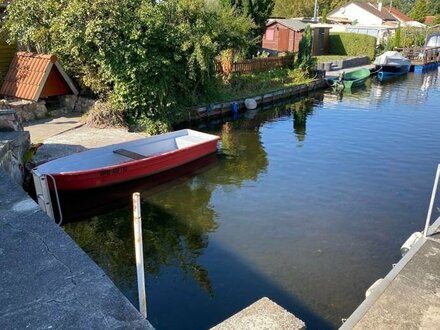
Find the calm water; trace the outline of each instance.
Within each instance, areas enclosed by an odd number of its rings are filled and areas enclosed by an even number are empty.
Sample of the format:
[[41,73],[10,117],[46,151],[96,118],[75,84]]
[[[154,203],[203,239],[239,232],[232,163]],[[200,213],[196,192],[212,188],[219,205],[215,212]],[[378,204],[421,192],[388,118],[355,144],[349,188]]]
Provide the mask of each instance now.
[[[107,273],[127,297],[137,306],[136,281],[130,205],[130,192],[141,190],[142,203],[149,320],[158,329],[207,329],[264,296],[273,300],[306,322],[310,329],[338,328],[363,299],[365,290],[377,279],[384,276],[399,259],[399,247],[411,233],[423,227],[436,167],[440,160],[440,78],[437,72],[423,75],[413,75],[381,85],[371,81],[365,88],[343,96],[342,100],[329,93],[319,94],[312,98],[296,103],[292,101],[274,108],[246,113],[238,119],[204,126],[203,130],[222,134],[221,152],[178,170],[169,172],[164,175],[110,190],[102,190],[83,197],[85,207],[101,214],[88,220],[64,226],[66,230]],[[73,217],[85,217],[76,208],[70,212]]]

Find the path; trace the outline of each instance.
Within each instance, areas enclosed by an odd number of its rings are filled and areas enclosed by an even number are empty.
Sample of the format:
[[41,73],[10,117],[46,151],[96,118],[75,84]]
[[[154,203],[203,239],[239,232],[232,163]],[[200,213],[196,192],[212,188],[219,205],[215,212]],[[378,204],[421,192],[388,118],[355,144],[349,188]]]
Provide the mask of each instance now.
[[75,116],[67,116],[54,119],[41,120],[33,122],[25,123],[24,129],[30,132],[32,143],[44,143],[37,152],[33,159],[36,164],[39,164],[54,159],[87,149],[138,139],[147,136],[142,133],[133,133],[129,132],[124,128],[111,128],[101,129],[84,126],[81,121],[81,117]]

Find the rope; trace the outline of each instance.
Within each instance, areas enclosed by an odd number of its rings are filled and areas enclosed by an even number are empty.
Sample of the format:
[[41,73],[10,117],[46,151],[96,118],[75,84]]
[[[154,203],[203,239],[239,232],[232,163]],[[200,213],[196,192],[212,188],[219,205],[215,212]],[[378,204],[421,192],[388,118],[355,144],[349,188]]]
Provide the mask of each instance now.
[[373,75],[377,73],[383,69],[383,66],[379,66],[381,67],[376,71],[371,72],[371,75]]
[[344,88],[343,82],[338,80],[334,80],[333,83],[330,83],[326,78],[325,80],[327,85],[330,87],[335,88],[333,89],[340,91],[338,90],[343,90]]
[[336,82],[333,83],[333,84],[328,81],[330,80],[326,79],[325,80],[326,84],[330,87],[334,87]]
[[57,204],[59,212],[60,218],[59,222],[56,223],[61,226],[63,219],[60,203],[59,198],[58,191],[55,178],[50,174],[46,174],[46,176],[51,178],[53,182],[54,186],[55,193],[57,202]]

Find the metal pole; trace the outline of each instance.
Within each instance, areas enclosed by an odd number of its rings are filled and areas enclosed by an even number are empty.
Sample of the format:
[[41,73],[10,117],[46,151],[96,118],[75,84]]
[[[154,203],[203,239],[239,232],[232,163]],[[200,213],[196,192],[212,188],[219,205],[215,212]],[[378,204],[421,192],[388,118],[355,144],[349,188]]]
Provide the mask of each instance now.
[[133,193],[133,214],[134,234],[135,252],[136,256],[137,278],[138,287],[139,305],[139,310],[142,315],[147,319],[147,310],[145,285],[144,264],[143,251],[142,228],[141,210],[140,201],[140,193]]
[[314,5],[314,15],[313,19],[314,23],[317,23],[318,21],[318,2],[319,1],[315,0]]
[[438,164],[436,175],[432,192],[429,208],[426,220],[424,232],[423,236],[426,238],[427,236],[428,230],[430,223],[431,216],[435,198],[436,196],[439,179],[440,173],[440,164]]

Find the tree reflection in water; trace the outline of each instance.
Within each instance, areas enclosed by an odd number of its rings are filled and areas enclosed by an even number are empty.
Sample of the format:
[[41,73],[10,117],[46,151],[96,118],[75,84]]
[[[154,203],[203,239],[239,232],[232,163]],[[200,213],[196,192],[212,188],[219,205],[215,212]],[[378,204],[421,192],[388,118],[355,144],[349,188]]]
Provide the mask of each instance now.
[[[203,185],[197,186],[186,184],[179,187],[179,193],[185,196],[185,202],[170,207],[169,201],[163,200],[162,207],[143,200],[141,205],[142,211],[145,271],[154,276],[160,276],[161,266],[175,266],[180,268],[183,274],[192,276],[207,293],[212,295],[212,288],[207,271],[197,263],[197,259],[208,245],[208,233],[215,230],[217,226],[214,220],[214,212],[208,205],[210,194]],[[66,225],[65,230],[95,261],[117,285],[130,289],[134,289],[136,275],[133,233],[130,209],[124,208],[99,216],[94,217],[87,223],[82,222]],[[179,216],[179,208],[184,209],[185,218]]]
[[[263,124],[293,112],[295,131],[300,142],[305,137],[306,118],[311,112],[313,99],[256,112],[253,118],[222,123],[215,132],[222,134],[222,149],[215,161],[215,166],[201,168],[205,165],[196,162],[179,176],[179,168],[160,175],[160,179],[145,179],[141,185],[131,184],[125,187],[117,187],[117,192],[110,192],[106,189],[89,197],[82,196],[83,204],[95,202],[93,209],[100,210],[101,214],[93,217],[88,221],[64,225],[66,231],[104,270],[122,291],[135,292],[136,282],[136,273],[131,210],[130,206],[131,192],[140,191],[142,198],[142,209],[145,271],[151,275],[160,277],[163,267],[179,267],[185,276],[191,276],[210,296],[214,295],[208,271],[197,261],[209,244],[209,233],[217,230],[216,215],[210,202],[213,191],[219,187],[228,186],[230,190],[238,187],[246,180],[256,180],[259,174],[265,171],[268,165],[268,159],[260,138],[260,128]],[[75,202],[69,213],[76,212],[78,196],[71,196]],[[96,205],[110,208],[104,212]],[[111,197],[119,199],[111,201]],[[125,203],[120,203],[122,197]],[[118,208],[112,211],[113,206]],[[157,182],[161,180],[167,183]]]
[[311,115],[313,111],[313,99],[307,99],[300,102],[292,103],[291,107],[293,114],[293,124],[294,132],[297,138],[298,142],[304,142],[306,134],[306,129],[307,117]]

